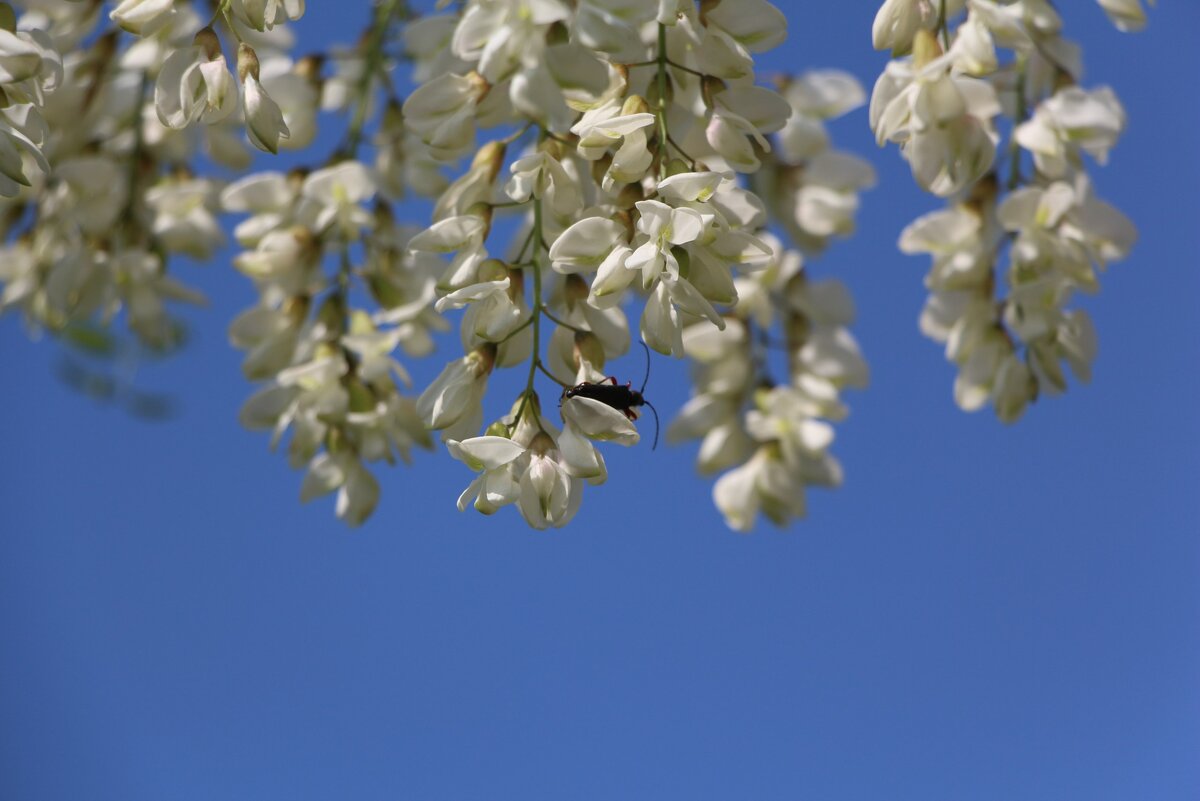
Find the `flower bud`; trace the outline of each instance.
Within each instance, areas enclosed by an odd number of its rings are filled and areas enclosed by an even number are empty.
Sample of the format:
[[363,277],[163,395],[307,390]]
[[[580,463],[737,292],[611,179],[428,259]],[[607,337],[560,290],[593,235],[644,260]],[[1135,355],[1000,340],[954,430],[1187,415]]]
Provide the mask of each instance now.
[[317,319],[325,328],[330,339],[336,339],[344,327],[347,310],[347,306],[344,296],[339,292],[334,292],[326,297],[317,311]]
[[701,86],[701,93],[707,107],[712,107],[714,104],[713,99],[718,95],[725,91],[727,87],[726,82],[715,76],[706,76],[702,79]]
[[574,366],[577,370],[581,368],[584,361],[598,369],[603,369],[605,362],[605,354],[603,344],[599,338],[591,332],[585,331],[578,331],[574,333],[573,356]]
[[[556,447],[553,439],[545,431],[539,431],[530,443],[529,450],[539,456],[543,456]],[[532,395],[530,405],[533,405],[536,395]]]
[[918,70],[943,54],[942,48],[933,32],[925,29],[921,29],[916,32],[913,42],[913,57],[914,63]]
[[524,274],[522,270],[513,268],[506,269],[506,277],[508,277],[510,282],[508,292],[508,296],[514,303],[519,305],[525,294],[525,287]]
[[568,306],[574,306],[581,302],[586,300],[590,292],[590,288],[588,284],[582,277],[577,274],[572,273],[565,276],[564,285],[564,294],[568,302]]
[[497,346],[493,343],[488,342],[482,344],[473,350],[468,358],[472,363],[474,367],[474,373],[477,378],[491,373],[495,364],[497,353]]
[[173,11],[173,0],[122,0],[110,14],[109,18],[123,29],[135,35],[142,35],[152,25]]
[[641,96],[636,94],[627,97],[622,106],[620,116],[626,116],[641,113],[650,113],[651,109],[646,100]]
[[11,5],[6,2],[0,2],[0,29],[13,33],[16,31],[16,15]]
[[296,295],[288,298],[284,303],[282,307],[282,311],[293,324],[298,327],[307,317],[311,301],[309,297],[305,295]]
[[193,39],[193,45],[201,48],[202,52],[208,60],[213,60],[222,56],[221,41],[211,26],[207,26],[196,33]]
[[500,142],[492,141],[481,147],[472,160],[472,169],[487,166],[487,176],[493,181],[503,167],[506,148],[504,144]]
[[509,276],[509,271],[504,262],[494,258],[489,258],[481,263],[478,269],[478,282],[484,282],[499,281]]
[[244,83],[248,77],[252,77],[255,81],[259,80],[260,72],[260,64],[255,50],[248,44],[243,42],[239,44],[237,56],[237,68],[239,79]]
[[261,150],[274,154],[278,152],[280,138],[290,138],[291,134],[285,122],[278,104],[268,95],[259,82],[259,63],[257,55],[252,47],[243,42],[238,48],[238,72],[243,84],[242,101],[247,133],[253,145]]
[[484,221],[484,226],[482,237],[484,240],[489,236],[493,217],[493,208],[491,204],[486,202],[480,201],[469,206],[464,214],[480,218]]
[[377,405],[377,401],[371,389],[357,376],[352,376],[346,379],[345,383],[349,396],[348,410],[353,413],[364,413],[374,411]]

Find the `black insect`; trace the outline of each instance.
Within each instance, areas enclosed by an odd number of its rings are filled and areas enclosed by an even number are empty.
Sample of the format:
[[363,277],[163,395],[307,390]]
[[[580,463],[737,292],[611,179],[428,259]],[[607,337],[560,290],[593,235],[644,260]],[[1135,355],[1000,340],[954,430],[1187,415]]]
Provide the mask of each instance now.
[[631,420],[637,420],[637,414],[633,411],[634,407],[646,406],[650,408],[655,420],[656,428],[652,449],[656,448],[659,430],[659,421],[656,409],[644,398],[643,393],[649,376],[650,364],[649,348],[642,342],[646,352],[647,365],[645,377],[642,386],[639,390],[633,390],[630,382],[620,385],[615,377],[610,377],[604,382],[585,382],[563,391],[563,399],[574,397],[590,398],[623,412]]

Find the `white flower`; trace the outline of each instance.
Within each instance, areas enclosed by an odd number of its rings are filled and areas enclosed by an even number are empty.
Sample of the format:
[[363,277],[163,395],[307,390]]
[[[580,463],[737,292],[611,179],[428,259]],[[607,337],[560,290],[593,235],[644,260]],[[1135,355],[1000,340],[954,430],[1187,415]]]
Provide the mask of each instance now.
[[582,479],[571,473],[557,444],[547,433],[539,433],[534,439],[530,447],[528,465],[520,471],[518,508],[528,524],[536,530],[563,526],[572,519],[578,510],[582,497]]
[[628,446],[637,444],[639,437],[637,430],[629,418],[621,411],[592,398],[576,396],[563,400],[561,407],[563,418],[568,428],[572,428],[589,439],[599,441],[611,441]]
[[319,109],[319,98],[318,87],[311,78],[293,71],[273,72],[262,77],[262,86],[279,108],[288,135],[279,143],[280,147],[295,150],[307,148],[314,141],[317,131],[317,117]]
[[443,431],[443,439],[462,439],[477,432],[482,422],[482,397],[495,357],[495,346],[484,346],[448,364],[434,381],[418,398],[417,411],[428,428]]
[[164,62],[155,83],[155,105],[159,119],[167,128],[178,129],[183,128],[194,122],[214,123],[224,119],[234,112],[237,104],[237,95],[233,77],[221,52],[219,41],[211,29],[206,28],[196,35],[194,47],[175,49]]
[[559,235],[550,247],[549,255],[553,269],[559,273],[568,274],[592,272],[601,267],[614,251],[614,247],[624,243],[626,230],[618,221],[602,217],[590,216],[577,221]]
[[110,19],[127,31],[136,35],[147,33],[167,16],[173,12],[174,0],[122,0],[110,14]]
[[772,4],[766,0],[722,0],[706,10],[704,18],[706,25],[725,34],[749,53],[762,53],[782,44],[787,35],[787,18]]
[[919,218],[904,229],[899,240],[899,248],[904,254],[927,253],[933,256],[934,261],[927,280],[932,289],[959,289],[978,286],[990,278],[998,235],[988,236],[982,219],[977,211],[965,206],[958,205],[947,209],[930,213]]
[[640,28],[653,19],[656,11],[654,4],[643,0],[579,0],[573,22],[573,37],[584,46],[607,54],[617,63],[635,62],[644,52],[639,32]]
[[428,146],[435,157],[444,161],[451,161],[461,156],[470,149],[474,141],[474,120],[477,104],[488,91],[489,86],[476,72],[465,76],[444,74],[418,87],[403,104],[403,111],[406,124]]
[[705,225],[704,220],[700,213],[691,208],[673,208],[659,201],[649,200],[635,203],[639,214],[637,229],[645,238],[629,257],[626,263],[627,269],[641,271],[643,288],[650,289],[664,269],[672,275],[678,275],[679,265],[671,247],[695,241],[701,234]]
[[271,30],[274,26],[302,17],[305,11],[305,0],[231,0],[231,7],[236,18],[258,31]]
[[26,174],[27,162],[31,162],[39,168],[42,173],[49,173],[50,167],[39,147],[18,131],[8,130],[0,123],[0,196],[14,197],[21,191],[21,187],[31,186],[30,178]]
[[511,166],[512,177],[505,188],[505,193],[513,200],[522,204],[532,198],[540,199],[545,197],[548,202],[544,205],[556,218],[569,219],[582,207],[582,198],[576,180],[569,176],[561,163],[547,153],[540,151],[515,161]]
[[479,341],[500,343],[529,319],[530,311],[519,295],[513,293],[513,283],[500,262],[486,262],[481,269],[481,281],[451,292],[437,301],[435,308],[439,313],[454,309],[470,307],[463,319],[464,345],[472,346]]
[[940,196],[949,196],[975,182],[989,170],[994,160],[998,136],[990,120],[1002,110],[991,84],[973,78],[953,75],[948,69],[950,56],[943,56],[915,69],[912,64],[895,61],[890,63],[877,82],[871,99],[870,120],[880,145],[889,140],[899,143],[919,185]]
[[830,141],[822,121],[839,117],[863,105],[867,99],[859,82],[850,74],[832,70],[807,72],[788,82],[784,89],[784,96],[792,108],[792,114],[780,134],[779,140],[783,155],[789,162],[800,162],[817,155],[828,148]]
[[290,294],[298,294],[313,288],[314,283],[320,280],[317,270],[320,251],[315,245],[313,235],[305,228],[297,227],[289,229],[271,231],[258,242],[254,250],[238,254],[233,260],[234,267],[257,281],[278,286]]
[[278,152],[279,140],[291,136],[279,106],[266,92],[259,81],[258,59],[253,49],[243,42],[239,47],[238,60],[238,69],[242,82],[242,104],[248,135],[252,144],[261,150],[274,154]]
[[1104,87],[1091,91],[1072,86],[1061,90],[1038,106],[1032,118],[1015,129],[1014,138],[1024,148],[1032,152],[1039,172],[1049,178],[1062,178],[1081,166],[1080,151],[1086,152],[1102,164],[1106,163],[1109,150],[1114,146],[1124,128],[1126,120],[1124,109],[1111,89]]
[[169,251],[183,253],[198,259],[208,259],[224,241],[224,235],[213,213],[215,202],[215,187],[211,181],[200,179],[163,181],[145,192],[146,205],[156,213],[151,228],[160,245]]
[[377,480],[352,453],[342,451],[334,454],[322,453],[314,457],[304,478],[301,489],[301,501],[305,502],[337,490],[336,509],[337,517],[352,527],[360,526],[373,512],[379,500],[380,490]]
[[356,374],[364,381],[371,383],[386,383],[392,375],[405,386],[410,383],[408,372],[392,355],[402,335],[400,329],[384,330],[378,329],[364,310],[356,309],[351,313],[348,332],[340,337],[340,345],[356,358]]
[[287,224],[297,197],[298,186],[281,172],[264,172],[248,175],[231,183],[222,190],[220,197],[221,205],[224,211],[251,213],[251,217],[239,223],[234,229],[234,236],[243,247],[254,247],[266,234]]
[[307,304],[294,304],[284,308],[275,308],[261,305],[250,307],[237,316],[229,326],[229,337],[235,347],[248,351],[241,367],[244,374],[251,381],[268,380],[293,363],[299,343]]
[[311,173],[305,178],[301,190],[302,195],[321,208],[312,224],[316,231],[322,231],[334,225],[344,238],[350,240],[357,239],[360,230],[371,225],[371,216],[359,205],[373,198],[377,189],[369,171],[362,163],[351,159]]
[[462,441],[448,440],[446,444],[451,455],[481,474],[461,494],[457,503],[459,511],[465,511],[469,503],[482,514],[492,514],[504,506],[516,502],[520,496],[520,486],[518,478],[514,473],[514,462],[526,453],[526,448],[506,437],[489,435],[466,439]]
[[642,179],[653,160],[653,154],[648,147],[648,134],[655,121],[654,115],[647,112],[645,101],[637,96],[631,96],[622,106],[613,100],[587,110],[570,130],[579,136],[578,152],[583,158],[593,161],[600,159],[613,147],[619,145],[602,183],[604,190],[610,192],[617,183],[629,183]]
[[740,532],[750,532],[760,511],[780,527],[795,517],[803,517],[806,511],[804,484],[783,462],[775,448],[764,446],[745,464],[721,476],[713,486],[714,503],[724,516],[729,527]]
[[412,238],[408,244],[409,251],[417,255],[452,253],[456,254],[439,283],[439,287],[448,291],[456,290],[477,282],[479,268],[488,257],[485,241],[490,229],[490,222],[481,217],[469,214],[441,219]]
[[[1140,0],[1097,0],[1117,28],[1123,31],[1139,31],[1146,25],[1146,16]],[[1155,5],[1155,0],[1150,0],[1151,5]]]
[[664,281],[658,283],[646,302],[640,322],[640,332],[643,340],[651,348],[661,353],[679,357],[684,355],[683,333],[684,321],[678,308],[673,304],[668,284]]

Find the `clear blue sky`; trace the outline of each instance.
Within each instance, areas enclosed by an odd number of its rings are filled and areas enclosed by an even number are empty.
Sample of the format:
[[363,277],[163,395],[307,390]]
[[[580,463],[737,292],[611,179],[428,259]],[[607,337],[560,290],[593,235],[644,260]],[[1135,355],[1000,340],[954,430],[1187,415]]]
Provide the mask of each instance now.
[[[412,799],[825,799],[831,801],[1194,801],[1200,797],[1200,276],[1200,114],[1195,96],[1200,8],[1188,0],[1161,3],[1146,34],[1119,36],[1092,2],[1064,2],[1071,32],[1086,44],[1090,82],[1113,84],[1128,108],[1131,125],[1110,166],[1094,172],[1102,194],[1134,217],[1143,237],[1132,258],[1109,269],[1100,295],[1086,300],[1102,338],[1093,385],[1037,405],[1015,428],[952,407],[951,368],[915,328],[926,264],[894,250],[902,225],[937,202],[917,191],[895,151],[876,151],[862,110],[836,125],[839,142],[874,160],[882,186],[865,198],[860,234],[814,268],[848,281],[861,307],[857,333],[874,370],[871,390],[849,396],[853,411],[835,446],[848,472],[844,489],[812,495],[810,517],[785,533],[730,534],[719,521],[687,447],[607,451],[612,477],[564,532],[531,533],[511,510],[490,519],[457,513],[453,501],[471,476],[444,453],[419,456],[418,468],[383,473],[384,502],[365,529],[347,533],[326,502],[298,505],[300,476],[235,419],[248,390],[223,326],[253,295],[225,261],[184,273],[211,294],[211,309],[191,315],[195,340],[176,360],[141,367],[137,386],[181,398],[176,418],[153,424],[75,394],[58,378],[59,347],[26,342],[14,319],[0,321],[3,534],[0,538],[0,801],[300,801]],[[875,2],[783,4],[792,22],[788,44],[765,61],[767,68],[846,67],[869,86],[885,60],[868,47]],[[312,3],[300,31],[309,50],[324,36],[353,41],[367,13],[367,3]],[[676,409],[686,396],[680,367],[657,359],[648,392],[661,411]]]

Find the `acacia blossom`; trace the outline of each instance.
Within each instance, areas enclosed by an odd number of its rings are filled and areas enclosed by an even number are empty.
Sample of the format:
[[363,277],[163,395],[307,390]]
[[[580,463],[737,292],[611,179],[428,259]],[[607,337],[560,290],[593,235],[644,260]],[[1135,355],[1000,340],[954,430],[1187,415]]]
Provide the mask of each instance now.
[[[875,47],[912,55],[888,63],[871,99],[871,123],[880,142],[898,142],[920,186],[950,202],[948,209],[923,215],[900,234],[900,250],[934,257],[925,283],[931,292],[919,319],[922,333],[945,345],[946,357],[958,367],[953,396],[963,410],[974,411],[990,404],[1001,421],[1013,422],[1041,395],[1066,391],[1064,363],[1080,381],[1088,381],[1096,348],[1095,331],[1085,310],[1067,308],[1078,293],[1098,290],[1097,270],[1128,254],[1137,236],[1134,227],[1117,209],[1096,199],[1085,156],[1103,165],[1125,126],[1125,112],[1111,88],[1086,89],[1078,85],[1082,71],[1079,47],[1062,37],[1063,19],[1046,0],[970,0],[956,5],[888,0],[876,16]],[[1134,30],[1146,22],[1140,2],[1099,2],[1121,29]],[[1004,148],[994,120],[1010,116],[1011,142]],[[965,19],[953,24],[965,5]],[[1033,164],[1026,172],[1024,152]]]
[[[1083,87],[1081,48],[1063,37],[1064,18],[1048,0],[885,0],[873,22],[872,43],[893,56],[869,96],[847,72],[815,70],[760,81],[754,59],[787,40],[787,19],[769,0],[463,0],[418,17],[404,0],[376,0],[360,40],[297,58],[292,24],[305,16],[305,0],[224,0],[208,5],[175,0],[20,0],[0,8],[0,312],[20,313],[29,328],[104,351],[124,337],[160,354],[184,343],[186,312],[206,299],[185,281],[188,260],[212,261],[227,242],[219,214],[235,215],[231,264],[255,294],[227,328],[252,389],[239,414],[245,427],[266,432],[296,470],[302,502],[332,494],[336,517],[354,527],[368,520],[386,493],[380,469],[439,442],[474,474],[456,504],[489,515],[510,505],[533,530],[560,528],[580,516],[584,489],[608,481],[607,447],[640,447],[659,414],[633,380],[663,356],[689,361],[692,397],[665,427],[665,441],[698,440],[697,470],[714,478],[712,501],[731,529],[748,532],[761,517],[781,526],[805,514],[811,488],[840,486],[844,470],[833,453],[836,427],[849,416],[842,392],[867,386],[871,372],[852,330],[856,312],[846,285],[823,275],[817,259],[856,229],[859,197],[877,181],[871,165],[834,145],[830,123],[863,107],[879,144],[896,143],[919,185],[947,203],[904,229],[899,248],[932,257],[920,327],[958,368],[954,397],[964,410],[991,405],[1002,420],[1016,420],[1035,398],[1089,377],[1097,336],[1077,297],[1095,291],[1106,264],[1128,255],[1137,237],[1133,224],[1096,194],[1088,162],[1106,163],[1127,121],[1112,89]],[[1140,0],[1097,0],[1118,28],[1135,31],[1147,22]],[[420,221],[395,216],[414,199],[431,207]],[[327,123],[341,133],[326,152],[312,152]]]

